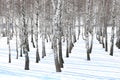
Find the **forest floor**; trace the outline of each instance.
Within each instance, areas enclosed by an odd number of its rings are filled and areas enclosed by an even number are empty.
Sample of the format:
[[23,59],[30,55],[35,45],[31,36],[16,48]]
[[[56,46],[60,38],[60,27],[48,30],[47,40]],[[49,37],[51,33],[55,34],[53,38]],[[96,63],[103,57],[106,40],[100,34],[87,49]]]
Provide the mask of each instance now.
[[[55,71],[54,58],[53,52],[51,48],[51,44],[50,43],[46,43],[46,51],[47,55],[45,58],[41,59],[40,63],[35,63],[35,58],[36,52],[35,54],[35,49],[32,48],[32,44],[30,44],[30,49],[31,51],[29,52],[30,62],[30,70],[26,71],[25,69],[24,71],[24,61],[25,59],[23,54],[23,57],[19,57],[19,59],[16,59],[15,39],[14,37],[11,41],[11,52],[12,62],[10,63],[8,63],[8,50],[7,39],[5,36],[4,38],[0,38],[0,80],[120,80],[120,50],[115,47],[114,52],[114,56],[110,56],[109,54],[109,49],[108,51],[108,52],[105,52],[105,49],[102,48],[102,44],[101,46],[98,41],[94,38],[94,41],[93,50],[91,54],[91,61],[87,61],[86,59],[86,55],[85,42],[80,36],[80,39],[74,45],[74,47],[71,54],[70,53],[70,57],[68,58],[65,57],[66,48],[66,44],[64,42],[63,45],[63,51],[64,67],[62,70],[62,72],[57,72]],[[39,39],[39,48],[40,58],[41,56],[42,50],[41,39]],[[109,45],[110,46],[110,40],[109,38],[108,42]],[[108,49],[111,48],[109,47],[108,48]]]

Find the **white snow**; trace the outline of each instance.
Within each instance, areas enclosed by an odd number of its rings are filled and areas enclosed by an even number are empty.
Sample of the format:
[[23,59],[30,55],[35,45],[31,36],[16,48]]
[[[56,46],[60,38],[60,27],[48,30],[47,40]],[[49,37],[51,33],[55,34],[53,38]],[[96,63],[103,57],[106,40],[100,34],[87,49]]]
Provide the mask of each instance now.
[[[35,63],[35,49],[32,48],[32,44],[30,44],[31,51],[29,52],[30,60],[30,70],[26,71],[25,69],[24,71],[24,57],[19,57],[18,61],[16,58],[15,45],[15,39],[14,37],[12,41],[11,39],[11,43],[12,63],[8,63],[8,46],[6,43],[6,38],[4,37],[5,38],[0,38],[0,80],[120,80],[120,51],[119,49],[115,47],[114,54],[114,56],[110,56],[109,54],[109,50],[108,52],[105,52],[105,51],[96,39],[94,39],[93,51],[91,54],[91,61],[87,61],[86,58],[86,51],[84,41],[80,36],[80,40],[75,43],[75,46],[72,51],[69,58],[67,58],[65,57],[66,47],[65,43],[63,43],[63,54],[64,62],[64,67],[60,73],[56,72],[55,71],[54,58],[53,53],[51,49],[51,45],[50,43],[46,43],[46,51],[47,55],[43,60],[42,57],[40,63]],[[42,50],[41,39],[39,39],[39,45],[40,57]],[[110,40],[108,40],[109,42],[109,46],[110,44]]]

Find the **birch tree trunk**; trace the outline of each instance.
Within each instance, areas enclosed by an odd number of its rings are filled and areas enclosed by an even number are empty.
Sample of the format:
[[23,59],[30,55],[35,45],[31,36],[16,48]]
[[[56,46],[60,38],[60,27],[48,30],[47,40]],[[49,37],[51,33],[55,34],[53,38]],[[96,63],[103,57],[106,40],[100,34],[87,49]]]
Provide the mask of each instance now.
[[85,40],[86,44],[85,42],[86,45],[87,53],[87,60],[89,61],[90,60],[90,56],[89,43],[89,33],[90,21],[90,0],[87,0],[86,5],[86,13],[87,13],[85,27],[85,38],[86,36]]
[[42,37],[42,57],[43,59],[46,55],[45,44],[45,34],[43,34]]
[[116,45],[118,48],[119,50],[120,48],[120,20],[118,20],[118,25],[116,31],[117,36]]
[[16,24],[15,22],[15,24],[16,28],[15,26],[16,38],[16,53],[17,51],[16,59],[18,59],[19,52],[18,51],[18,32],[17,28],[18,26]]
[[38,39],[38,35],[39,23],[39,0],[35,0],[36,5],[35,6],[35,17],[36,15],[35,19],[36,17],[35,22],[36,20],[35,29],[35,35],[36,47],[36,63],[39,63],[40,59],[39,50]]
[[7,42],[9,50],[9,63],[11,63],[11,52],[10,39],[10,33],[8,23],[7,24]]
[[31,18],[31,40],[33,47],[34,49],[35,47],[34,39],[34,35],[33,24],[33,18]]
[[29,57],[28,50],[29,52],[28,45],[28,31],[26,30],[28,30],[26,22],[26,18],[25,9],[25,0],[22,0],[23,4],[22,5],[22,17],[23,21],[22,30],[22,37],[23,39],[22,44],[23,48],[23,52],[25,55],[25,70],[29,70]]
[[38,40],[38,11],[36,15],[37,16],[36,19],[36,29],[35,27],[36,30],[35,35],[36,47],[36,63],[39,63],[40,59],[39,53]]
[[112,15],[112,19],[113,23],[112,28],[111,32],[112,30],[111,35],[111,44],[110,51],[110,55],[113,56],[114,46],[114,38],[115,32],[114,34],[115,26],[115,16],[116,18],[115,12],[116,14],[115,8],[116,0],[113,0],[113,4],[112,8],[113,6]]
[[104,31],[103,35],[105,35],[105,51],[108,51],[108,42],[107,29],[107,18],[106,14],[107,16],[106,12],[107,8],[106,3],[107,5],[107,0],[105,1],[103,1],[104,7]]
[[8,43],[9,49],[9,63],[11,63],[11,50],[10,43],[10,39]]
[[[60,16],[59,29],[59,34],[58,47],[59,51],[58,49],[59,54],[58,52],[59,56],[59,59],[60,67],[63,68],[63,62],[64,64],[62,53],[62,32],[63,34],[62,30],[61,19],[62,21],[61,17],[62,19],[62,14],[60,10]],[[61,5],[61,7],[62,7],[62,6]]]
[[69,50],[68,52],[69,45],[68,47],[69,44],[68,33],[68,29],[67,25],[69,24],[64,25],[67,27],[66,30],[66,56],[68,59],[69,55]]
[[[43,26],[45,26],[41,29],[43,30],[42,35],[42,57],[43,59],[46,55],[45,42],[45,38],[48,42],[46,32],[46,26],[47,28],[46,23],[47,23],[46,18],[46,7],[45,6],[46,0],[44,0],[43,2],[44,10],[43,8],[44,12],[44,19]],[[46,21],[46,22],[45,23],[45,21]]]
[[55,6],[55,4],[54,0],[52,0],[53,7],[55,12],[54,14],[53,21],[53,42],[55,43],[53,43],[54,57],[55,62],[56,72],[61,72],[61,67],[60,66],[59,59],[58,54],[59,56],[58,52],[59,48],[58,50],[58,45],[57,45],[59,41],[60,31],[59,30],[60,24],[59,26],[60,20],[60,13],[62,4],[62,0],[57,0],[57,6]]

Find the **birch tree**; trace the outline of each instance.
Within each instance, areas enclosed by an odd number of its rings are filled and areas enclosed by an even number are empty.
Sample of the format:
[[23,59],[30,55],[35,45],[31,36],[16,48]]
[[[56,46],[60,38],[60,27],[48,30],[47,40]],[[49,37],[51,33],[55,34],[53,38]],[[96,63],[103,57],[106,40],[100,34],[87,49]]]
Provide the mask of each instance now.
[[113,6],[112,11],[112,25],[113,23],[112,27],[111,32],[112,30],[111,35],[111,44],[110,51],[110,55],[113,56],[114,46],[114,40],[115,32],[114,34],[115,28],[115,22],[116,14],[116,10],[115,6],[116,4],[116,0],[113,0],[112,4],[113,2],[113,4],[112,8]]
[[28,47],[28,30],[27,32],[28,28],[28,27],[26,23],[26,11],[25,13],[26,10],[25,5],[26,1],[24,0],[22,0],[22,16],[23,20],[22,27],[23,25],[22,30],[22,35],[21,33],[22,37],[23,42],[22,40],[23,51],[25,55],[25,70],[29,70],[29,57],[28,50],[29,52]]
[[116,27],[117,25],[116,30],[116,38],[117,36],[115,44],[118,49],[120,49],[120,9],[119,11],[120,5],[120,1],[118,0],[116,0],[116,9],[117,7],[116,12],[116,19],[117,17],[116,23]]
[[37,63],[40,61],[39,50],[38,46],[39,48],[38,43],[38,34],[39,22],[39,0],[36,0],[36,8],[35,6],[36,10],[36,21],[35,34],[36,47],[36,63]]
[[54,44],[53,42],[54,57],[55,62],[56,72],[61,72],[61,69],[59,61],[58,52],[58,45],[59,41],[60,31],[59,29],[61,25],[60,24],[60,13],[62,9],[61,8],[62,4],[62,0],[57,0],[57,5],[54,0],[50,0],[52,1],[53,8],[55,12],[54,11],[53,22],[53,40]]

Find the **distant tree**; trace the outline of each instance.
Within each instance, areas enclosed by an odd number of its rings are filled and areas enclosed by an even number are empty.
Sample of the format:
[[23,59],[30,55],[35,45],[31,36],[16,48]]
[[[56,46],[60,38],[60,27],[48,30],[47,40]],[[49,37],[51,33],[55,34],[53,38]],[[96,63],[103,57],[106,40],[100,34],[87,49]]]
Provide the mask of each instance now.
[[112,5],[113,3],[112,10],[112,23],[113,23],[111,31],[111,44],[110,51],[110,55],[113,56],[114,46],[114,42],[115,32],[114,34],[115,30],[115,23],[116,13],[116,9],[115,4],[116,6],[116,0],[113,0]]
[[37,64],[40,60],[39,52],[38,43],[38,35],[39,23],[39,2],[40,4],[39,0],[36,0],[36,8],[35,6],[36,10],[36,21],[35,34],[36,47],[36,62]]
[[116,44],[115,42],[116,46],[116,48],[117,46],[119,50],[120,48],[120,9],[119,11],[120,5],[120,1],[118,0],[116,0],[116,4],[115,7],[117,8],[116,11],[116,19],[117,17],[116,22]]

